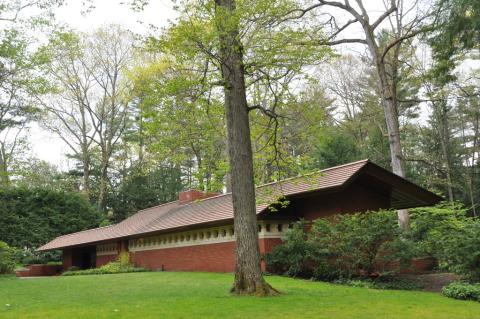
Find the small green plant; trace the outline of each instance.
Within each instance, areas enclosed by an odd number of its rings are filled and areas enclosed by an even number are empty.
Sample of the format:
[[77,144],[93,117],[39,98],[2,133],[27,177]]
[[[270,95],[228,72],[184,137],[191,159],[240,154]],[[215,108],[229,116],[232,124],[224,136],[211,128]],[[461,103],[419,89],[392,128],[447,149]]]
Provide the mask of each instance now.
[[135,267],[130,263],[130,257],[128,252],[121,252],[116,261],[111,262],[98,268],[94,268],[85,270],[72,270],[72,266],[68,271],[63,273],[62,275],[67,276],[85,275],[106,274],[131,273],[129,272],[142,272],[149,271],[148,269]]
[[456,299],[465,300],[472,300],[480,302],[480,284],[473,284],[465,282],[457,281],[450,284],[442,288],[442,294],[448,297]]
[[16,250],[4,242],[0,240],[0,274],[8,274],[13,273],[14,270],[16,265]]
[[296,222],[291,229],[287,230],[284,244],[277,246],[269,253],[265,255],[265,261],[268,266],[268,270],[274,273],[279,273],[294,277],[308,277],[312,275],[312,270],[308,263],[311,253],[311,249],[310,244],[307,240],[307,234],[305,231],[305,225],[304,221]]
[[402,290],[418,290],[423,287],[417,282],[410,280],[395,278],[387,280],[383,280],[379,278],[374,280],[372,279],[341,279],[333,281],[333,283],[345,285],[354,287],[358,287],[374,289]]

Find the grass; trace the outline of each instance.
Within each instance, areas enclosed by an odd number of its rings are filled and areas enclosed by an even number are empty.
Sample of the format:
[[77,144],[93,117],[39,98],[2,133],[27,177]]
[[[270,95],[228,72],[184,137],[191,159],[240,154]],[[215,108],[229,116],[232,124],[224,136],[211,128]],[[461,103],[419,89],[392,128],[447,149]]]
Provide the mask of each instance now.
[[267,318],[353,318],[357,319],[390,318],[457,318],[480,318],[480,303],[449,299],[438,294],[415,291],[376,290],[357,287],[351,287],[272,276],[266,278],[272,285],[283,292],[282,296],[266,298],[231,296],[228,291],[233,279],[232,274],[156,272],[154,273],[131,273],[127,274],[62,277],[51,277],[21,280],[11,277],[0,277],[0,318],[135,318]]

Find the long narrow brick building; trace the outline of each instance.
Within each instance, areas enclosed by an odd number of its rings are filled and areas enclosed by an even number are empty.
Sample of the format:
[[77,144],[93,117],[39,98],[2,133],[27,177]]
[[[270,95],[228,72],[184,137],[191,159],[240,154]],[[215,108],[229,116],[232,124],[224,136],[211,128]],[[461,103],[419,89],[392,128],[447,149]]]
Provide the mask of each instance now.
[[[231,194],[208,194],[193,190],[180,192],[178,201],[142,210],[118,224],[65,235],[56,238],[38,249],[40,251],[63,250],[63,270],[75,266],[82,269],[101,266],[117,258],[119,253],[128,251],[135,266],[164,270],[233,272],[235,263],[235,234],[233,228],[233,211]],[[421,187],[382,168],[367,160],[355,162],[327,169],[311,174],[256,187],[256,208],[260,250],[263,255],[281,242],[286,230],[297,220],[302,219],[309,221],[338,214],[391,208],[398,209],[434,205],[443,199]],[[279,197],[288,204],[284,207],[278,204]]]

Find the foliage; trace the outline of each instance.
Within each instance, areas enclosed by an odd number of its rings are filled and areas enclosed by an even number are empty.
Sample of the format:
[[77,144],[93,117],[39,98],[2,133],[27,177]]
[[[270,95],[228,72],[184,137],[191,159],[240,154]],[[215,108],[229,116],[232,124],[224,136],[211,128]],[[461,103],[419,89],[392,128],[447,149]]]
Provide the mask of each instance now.
[[314,253],[312,257],[315,262],[314,276],[321,279],[350,278],[361,276],[368,276],[378,270],[377,262],[386,262],[401,257],[407,260],[410,256],[407,249],[396,249],[400,238],[400,232],[394,211],[379,211],[346,215],[336,215],[332,220],[322,219],[316,220],[312,227],[310,239],[314,248]]
[[342,129],[329,127],[328,128],[321,130],[315,148],[313,155],[314,158],[315,166],[322,169],[331,167],[362,159],[362,154],[353,136],[342,131]]
[[448,269],[456,273],[473,282],[480,282],[480,220],[466,219],[458,228],[444,233],[442,240],[443,249],[440,252],[439,257]]
[[148,269],[135,267],[131,264],[129,254],[128,252],[123,252],[118,256],[117,260],[109,263],[98,268],[94,268],[85,270],[70,269],[62,274],[64,276],[90,275],[111,274],[127,273],[136,272],[145,272],[149,271]]
[[405,290],[418,290],[422,288],[417,281],[407,280],[408,279],[390,278],[386,279],[382,277],[378,277],[380,278],[374,280],[370,279],[342,279],[334,280],[333,283],[345,285],[355,287],[359,287],[373,289],[382,289]]
[[172,165],[160,165],[148,170],[132,169],[122,181],[115,192],[110,195],[108,206],[112,208],[113,214],[109,219],[112,222],[118,222],[128,217],[139,210],[176,200],[179,192],[183,189],[182,173],[179,168]]
[[51,263],[60,262],[62,257],[62,252],[58,250],[45,252],[38,252],[31,248],[25,248],[21,249],[17,249],[17,261],[23,265],[36,264],[47,264]]
[[439,260],[440,266],[446,269],[462,276],[466,279],[476,282],[480,281],[480,220],[467,217],[467,210],[460,204],[443,203],[434,207],[419,208],[411,210],[412,216],[412,225],[411,240],[417,245],[418,250],[422,251],[424,255],[433,256]]
[[311,270],[308,266],[308,263],[312,248],[310,244],[307,240],[307,234],[305,230],[305,223],[301,221],[294,224],[292,228],[287,230],[284,241],[284,244],[277,246],[269,253],[265,255],[265,261],[268,266],[268,270],[274,273],[278,273],[285,274],[292,277],[308,277],[312,275]]
[[186,272],[148,272],[98,276],[51,277],[40,280],[21,280],[9,277],[0,277],[0,317],[5,319],[28,318],[77,319],[101,317],[107,319],[116,319],[125,317],[151,319],[160,318],[209,318],[213,319],[236,318],[266,318],[275,314],[280,318],[293,318],[314,319],[325,318],[348,319],[383,319],[390,316],[399,319],[421,318],[426,319],[468,319],[477,318],[480,311],[480,303],[468,302],[451,299],[436,293],[388,290],[372,290],[364,288],[350,287],[275,276],[265,277],[268,282],[284,293],[278,298],[233,297],[227,290],[233,279],[233,274]]
[[99,222],[99,214],[84,197],[77,193],[39,189],[7,188],[9,189],[0,189],[0,230],[0,239],[12,246],[26,248],[36,248],[54,238],[60,235],[91,228],[97,226]]
[[17,260],[16,259],[16,250],[8,245],[8,244],[2,241],[0,241],[0,274],[7,274],[12,273],[15,268]]
[[480,284],[472,284],[464,282],[458,281],[457,282],[453,282],[446,286],[442,290],[442,294],[448,297],[456,299],[465,300],[472,300],[480,302]]
[[385,264],[392,260],[409,261],[416,253],[415,247],[402,235],[397,224],[395,212],[391,211],[379,211],[355,214],[336,215],[331,219],[319,219],[314,222],[310,232],[306,233],[304,222],[299,222],[287,233],[284,244],[276,247],[265,257],[269,270],[291,276],[300,276],[307,277],[312,275],[316,278],[330,280],[341,278],[367,277],[377,272],[382,272]]
[[429,40],[433,50],[433,55],[435,63],[432,73],[439,81],[444,83],[455,80],[455,76],[451,73],[458,63],[458,55],[466,51],[474,49],[478,49],[480,41],[480,5],[478,1],[474,0],[437,0],[438,18],[436,24],[436,31],[431,34]]

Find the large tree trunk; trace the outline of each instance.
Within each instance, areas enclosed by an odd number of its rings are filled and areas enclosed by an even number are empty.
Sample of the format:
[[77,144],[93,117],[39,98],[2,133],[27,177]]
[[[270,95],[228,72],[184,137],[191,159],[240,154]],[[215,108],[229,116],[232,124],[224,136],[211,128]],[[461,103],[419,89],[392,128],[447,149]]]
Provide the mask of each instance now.
[[101,171],[100,178],[99,197],[98,198],[98,208],[101,212],[105,212],[106,208],[106,201],[108,182],[108,158],[103,158],[102,161]]
[[4,144],[0,142],[0,186],[2,187],[6,187],[10,185],[10,182],[8,170],[8,166],[7,161],[8,161]]
[[83,179],[83,191],[84,193],[87,197],[87,199],[90,199],[90,156],[89,151],[87,146],[83,146],[82,149]]
[[[373,31],[368,26],[364,26],[364,30],[366,35],[367,44],[372,55],[372,58],[376,68],[378,77],[378,83],[381,95],[382,104],[384,111],[387,129],[391,158],[392,172],[402,177],[405,177],[405,164],[401,145],[399,125],[396,89],[394,81],[390,85],[385,64],[385,60],[382,60],[378,47],[375,41],[375,37]],[[397,211],[399,226],[406,231],[410,226],[409,212],[405,209],[401,209]]]
[[235,279],[232,292],[239,294],[269,295],[277,292],[263,279],[261,268],[256,216],[254,178],[253,173],[253,162],[245,84],[242,48],[239,38],[238,24],[234,22],[235,0],[216,0],[216,15],[218,26],[220,45],[221,70],[224,82],[225,102],[229,159],[231,172],[231,180],[234,215],[234,227],[236,238],[236,256]]

